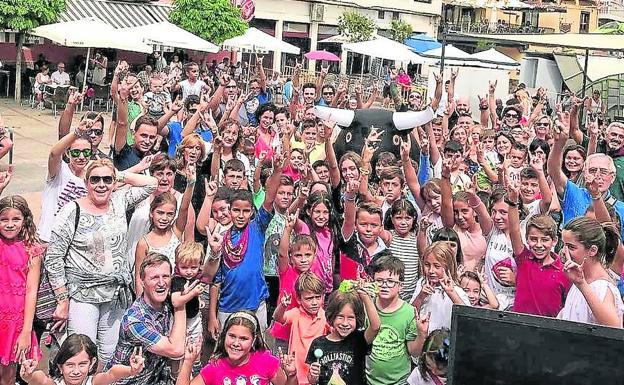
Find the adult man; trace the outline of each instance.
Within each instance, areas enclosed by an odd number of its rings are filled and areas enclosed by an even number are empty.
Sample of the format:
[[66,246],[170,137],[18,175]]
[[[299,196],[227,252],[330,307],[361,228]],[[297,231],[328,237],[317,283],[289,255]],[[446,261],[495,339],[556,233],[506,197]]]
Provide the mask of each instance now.
[[[225,112],[227,107],[227,103],[235,104],[238,97],[239,91],[238,85],[235,80],[230,78],[225,85],[223,95],[217,108],[213,112],[216,121],[219,121]],[[240,106],[238,113],[238,117],[240,122],[243,127],[249,124],[247,112],[244,106]]]
[[59,62],[57,66],[57,71],[56,71],[51,75],[51,79],[54,84],[63,86],[71,84],[70,83],[70,79],[69,75],[65,70],[65,65],[63,62]]
[[270,97],[266,90],[266,76],[262,65],[263,57],[256,57],[256,65],[259,77],[259,78],[250,80],[249,87],[251,94],[249,98],[245,101],[244,105],[247,112],[247,116],[250,125],[257,126],[259,122],[255,114],[258,108],[270,101]]
[[[169,360],[180,358],[184,353],[186,333],[186,313],[184,305],[174,309],[167,303],[167,299],[171,285],[172,265],[168,258],[158,253],[149,253],[143,261],[140,267],[140,283],[143,287],[143,294],[126,311],[121,322],[119,339],[114,355],[108,366],[109,368],[116,364],[128,365],[132,353],[137,346],[143,347],[145,359],[145,369],[136,375],[117,382],[118,385],[165,384],[170,383],[170,373]],[[204,289],[200,283],[187,290],[200,292]]]
[[182,98],[183,102],[189,95],[196,95],[200,97],[202,90],[210,91],[210,87],[202,80],[198,78],[199,76],[199,67],[197,63],[193,62],[190,62],[185,65],[185,72],[187,77],[188,78],[178,83],[174,88],[177,90],[180,89],[182,90]]
[[115,167],[119,170],[125,170],[139,163],[143,157],[150,154],[156,141],[158,130],[158,121],[148,115],[140,116],[135,123],[135,129],[132,135],[133,141],[132,145],[127,144],[128,120],[128,104],[129,84],[123,84],[120,89],[118,100],[118,109],[113,151],[113,160]]
[[[564,225],[572,219],[584,215],[587,209],[597,197],[591,195],[588,189],[578,186],[567,178],[562,169],[562,155],[563,149],[569,136],[570,128],[569,116],[566,112],[562,120],[556,119],[555,123],[560,132],[556,136],[547,164],[548,170],[560,199]],[[590,180],[597,185],[597,190],[601,194],[607,205],[613,207],[620,219],[621,234],[624,234],[624,204],[611,195],[609,189],[616,179],[616,169],[613,161],[609,155],[599,153],[588,156],[585,162],[583,174],[586,181]],[[624,133],[620,140],[624,140]]]
[[161,54],[158,50],[153,53],[154,63],[154,68],[157,72],[161,72],[167,65],[167,63],[164,57],[163,58]]
[[[85,132],[85,139],[88,139],[91,144],[92,154],[90,159],[93,160],[109,157],[98,148],[103,139],[104,117],[100,114],[92,111],[86,113],[82,116],[81,121],[88,119],[94,121],[90,128]],[[58,131],[59,139],[60,139],[67,135],[70,131],[76,106],[80,104],[84,95],[76,90],[69,94],[66,106],[61,115],[59,120]]]
[[149,90],[150,82],[150,78],[152,75],[152,66],[148,65],[145,65],[143,70],[138,73],[137,76],[141,85],[144,91],[145,90]]

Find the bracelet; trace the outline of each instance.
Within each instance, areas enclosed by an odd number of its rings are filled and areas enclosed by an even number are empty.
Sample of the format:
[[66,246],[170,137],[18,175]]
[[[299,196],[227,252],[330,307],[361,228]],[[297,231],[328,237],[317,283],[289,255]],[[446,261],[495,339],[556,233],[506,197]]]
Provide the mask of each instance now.
[[365,168],[360,168],[359,170],[362,175],[367,176],[370,174],[370,170],[369,170]]
[[355,202],[357,198],[357,194],[356,194],[354,195],[352,196],[354,197],[350,197],[347,195],[344,196],[344,201],[351,202]]
[[195,185],[196,181],[195,179],[187,179],[186,184],[188,186],[190,186]]
[[510,200],[506,197],[503,201],[511,207],[517,207],[518,205],[518,203],[516,202],[514,202]]
[[64,301],[69,299],[69,295],[68,291],[63,292],[58,294],[55,294],[55,297],[58,303],[59,302]]
[[121,171],[116,173],[116,181],[122,183],[125,181],[126,173],[123,171]]

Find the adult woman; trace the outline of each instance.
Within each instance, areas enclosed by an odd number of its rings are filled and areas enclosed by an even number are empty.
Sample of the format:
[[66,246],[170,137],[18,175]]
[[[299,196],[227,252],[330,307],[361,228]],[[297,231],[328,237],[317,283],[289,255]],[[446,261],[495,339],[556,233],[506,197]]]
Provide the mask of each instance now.
[[[226,162],[231,159],[239,159],[245,166],[245,173],[249,182],[252,183],[252,174],[249,159],[242,152],[240,147],[242,140],[240,123],[232,119],[227,119],[219,125],[219,134],[214,141],[213,153],[209,157],[204,164],[204,166],[210,166],[210,170],[209,175],[215,176],[220,174]],[[202,173],[206,174],[203,169]]]
[[106,81],[108,60],[106,56],[101,54],[103,53],[97,52],[91,62],[93,66],[92,73],[92,83],[98,85],[102,86],[106,85]]
[[403,68],[400,68],[396,80],[398,84],[402,86],[403,90],[408,90],[411,86],[411,79],[407,73],[405,72]]
[[272,146],[276,133],[273,129],[273,125],[275,120],[275,114],[276,108],[271,102],[260,106],[256,112],[256,116],[259,122],[257,130],[257,135],[255,151],[255,157],[259,158],[261,153],[266,152],[266,158],[271,159],[273,155],[273,146]]
[[[148,198],[140,202],[136,205],[128,226],[128,263],[132,272],[135,268],[135,256],[137,244],[140,238],[149,232],[149,211],[150,205],[156,196],[160,195],[166,192],[171,192],[176,198],[179,209],[183,195],[174,189],[174,179],[177,169],[177,161],[164,154],[158,154],[153,158],[149,167],[149,174],[156,178],[158,182],[156,189]],[[189,212],[185,234],[192,234],[194,221],[194,213]]]
[[423,102],[421,93],[417,91],[413,91],[409,93],[408,98],[408,108],[409,110],[418,111],[422,109]]
[[510,134],[502,132],[500,132],[496,135],[495,142],[495,149],[499,156],[499,160],[502,162],[510,152],[513,145],[515,141],[513,137]]
[[563,151],[563,171],[567,178],[571,181],[575,183],[579,184],[582,177],[582,172],[586,157],[586,153],[585,148],[579,145],[574,144],[569,146],[565,147]]
[[[179,168],[176,172],[173,186],[176,191],[183,193],[186,188],[186,182],[189,178],[197,181],[191,201],[194,213],[196,213],[200,210],[205,194],[205,185],[204,181],[209,175],[207,168],[201,167],[206,156],[206,151],[203,139],[199,134],[193,133],[182,140],[176,151],[176,160]],[[193,165],[196,170],[196,175],[186,175],[188,165]]]
[[43,93],[45,86],[52,83],[51,78],[49,74],[49,69],[47,65],[43,65],[40,69],[40,72],[36,75],[35,79],[34,90],[36,102],[38,103],[39,108],[43,108]]
[[[552,124],[551,120],[547,115],[542,115],[536,119],[532,126],[535,134],[535,138],[543,140],[547,142],[552,139],[550,133],[551,128]],[[553,143],[548,143],[551,144]]]
[[[87,192],[84,181],[85,170],[93,153],[92,145],[87,136],[90,130],[99,123],[85,118],[74,131],[70,132],[58,141],[51,149],[48,160],[48,172],[44,190],[42,194],[41,218],[38,227],[38,234],[41,240],[49,243],[52,226],[57,212],[68,203],[84,196]],[[68,162],[63,161],[63,156],[68,156]]]
[[[100,360],[103,366],[111,359],[118,339],[120,321],[132,299],[130,288],[132,277],[126,258],[128,226],[126,220],[126,212],[154,192],[158,181],[154,177],[126,172],[117,172],[109,159],[101,159],[92,162],[87,169],[85,175],[86,196],[64,206],[58,214],[53,226],[51,238],[44,263],[58,302],[53,317],[56,321],[52,329],[61,330],[66,326],[69,334],[78,333],[85,334],[97,343]],[[134,187],[114,190],[116,180]]]

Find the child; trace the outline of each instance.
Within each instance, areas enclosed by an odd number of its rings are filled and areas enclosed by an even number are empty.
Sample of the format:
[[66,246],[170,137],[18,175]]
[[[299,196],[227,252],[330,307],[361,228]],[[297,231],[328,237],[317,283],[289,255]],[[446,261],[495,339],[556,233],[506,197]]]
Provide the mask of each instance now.
[[413,204],[405,199],[400,199],[394,203],[385,216],[384,227],[389,231],[389,244],[388,248],[392,254],[398,258],[404,264],[404,274],[405,278],[402,282],[400,294],[401,299],[406,301],[411,299],[417,281],[419,277],[419,257],[418,248],[413,246],[416,242],[417,224],[418,215]]
[[355,192],[360,182],[356,181],[354,182],[349,182],[345,199],[345,219],[342,228],[342,235],[344,244],[341,248],[342,252],[340,255],[340,277],[342,280],[349,279],[354,280],[361,279],[365,279],[370,276],[369,265],[373,257],[382,251],[386,249],[386,244],[380,236],[383,230],[381,209],[377,206],[371,203],[367,202],[361,204],[356,209],[355,204]]
[[321,192],[316,192],[309,195],[303,210],[303,214],[304,220],[298,220],[295,229],[300,234],[309,234],[315,242],[316,246],[316,257],[313,262],[311,270],[324,282],[327,294],[331,293],[333,289],[335,256],[337,253],[337,244],[336,239],[338,231],[337,219],[337,215],[334,211],[332,203],[329,195]]
[[[277,153],[274,157],[274,172],[267,182],[267,193],[262,207],[255,214],[251,192],[244,190],[236,190],[230,197],[230,211],[233,223],[223,236],[217,235],[215,240],[210,241],[211,254],[222,260],[215,278],[216,285],[210,287],[210,303],[208,328],[211,334],[217,335],[219,328],[230,314],[245,309],[250,309],[256,313],[263,331],[267,328],[267,317],[265,301],[268,297],[268,291],[263,273],[263,266],[264,262],[263,247],[265,240],[265,230],[271,218],[272,209],[283,165],[281,155]],[[217,315],[217,304],[219,311]]]
[[429,180],[423,185],[422,192],[422,197],[424,204],[421,208],[422,212],[421,221],[421,229],[423,226],[423,222],[426,222],[425,228],[428,229],[424,235],[430,244],[430,242],[434,232],[438,229],[443,227],[441,216],[441,188],[440,179],[435,178]]
[[150,78],[150,91],[144,94],[143,99],[143,103],[147,106],[149,115],[157,119],[161,118],[165,113],[164,108],[171,109],[171,102],[172,104],[171,95],[166,91],[164,91],[163,86],[164,81],[160,75],[155,75]]
[[421,278],[417,283],[411,302],[421,315],[430,313],[429,330],[433,330],[444,327],[450,329],[452,304],[470,305],[470,301],[461,287],[457,285],[457,268],[455,257],[448,242],[435,242],[427,248],[421,258]]
[[223,185],[229,189],[236,190],[246,188],[247,185],[245,177],[245,166],[243,162],[238,159],[229,159],[225,164],[223,175]]
[[572,220],[565,226],[562,235],[564,243],[562,254],[567,259],[564,267],[569,279],[574,285],[569,292],[563,308],[559,313],[557,318],[573,321],[622,328],[622,316],[624,309],[624,305],[617,288],[604,267],[612,262],[619,242],[619,236],[613,224],[601,224],[592,218],[580,217]]
[[[523,241],[526,243],[526,237],[527,223],[531,217],[540,214],[546,214],[549,210],[552,198],[552,192],[545,176],[543,167],[544,163],[543,159],[535,156],[531,161],[531,167],[524,168],[520,173],[520,197],[524,210],[527,214],[524,219],[520,222],[520,229]],[[541,193],[541,199],[536,199],[537,195]]]
[[[153,252],[162,254],[168,257],[175,268],[175,251],[181,241],[187,221],[189,207],[193,193],[195,181],[194,179],[187,179],[186,188],[184,192],[177,217],[176,216],[177,201],[174,195],[170,192],[166,192],[156,196],[150,205],[150,232],[141,238],[137,245],[135,255],[135,291],[137,296],[141,295],[143,290],[139,273],[140,267],[147,254]],[[190,163],[187,167],[187,175],[195,175],[195,166]]]
[[463,149],[460,143],[451,139],[444,145],[444,157],[442,163],[442,170],[441,172],[442,178],[448,178],[452,188],[452,192],[455,193],[459,191],[463,191],[467,184],[471,183],[471,178],[462,171],[462,164],[464,161]]
[[487,279],[484,272],[475,273],[474,271],[466,271],[460,275],[460,285],[467,295],[470,301],[470,305],[474,307],[479,307],[493,309],[498,309],[499,303],[494,293],[487,283]]
[[441,385],[446,383],[447,370],[450,351],[450,331],[447,329],[440,329],[432,331],[425,341],[423,351],[419,358],[418,365],[411,374],[406,382],[410,385]]
[[306,272],[299,275],[295,284],[296,299],[299,304],[297,308],[286,310],[291,303],[291,295],[285,293],[275,311],[273,317],[275,321],[290,327],[289,345],[288,350],[289,354],[294,354],[297,368],[298,385],[308,384],[308,366],[304,361],[311,343],[315,338],[323,336],[330,331],[326,321],[325,312],[322,307],[325,290],[324,284],[312,272]]
[[192,366],[199,356],[200,350],[199,346],[195,344],[188,344],[182,367],[175,385],[221,385],[225,384],[284,385],[297,385],[297,379],[296,368],[293,355],[284,355],[279,358],[271,354],[264,340],[260,323],[253,313],[241,311],[230,315],[225,322],[223,332],[219,336],[213,355],[209,362],[201,371],[199,376],[190,381]]
[[[571,285],[563,269],[563,264],[559,256],[551,251],[557,243],[557,225],[551,217],[546,215],[537,215],[530,218],[526,226],[527,240],[526,247],[519,231],[509,231],[515,260],[517,264],[516,295],[512,311],[550,317],[555,317],[564,305],[564,300],[569,290]],[[509,206],[509,227],[516,230],[520,225],[519,212],[517,205],[519,192],[514,187],[510,187],[508,192]]]
[[506,176],[509,181],[513,183],[520,183],[520,174],[522,170],[525,166],[525,161],[527,157],[527,153],[528,151],[526,146],[520,143],[514,142],[510,151],[508,155],[509,161],[509,165],[506,170]]
[[[380,320],[374,304],[366,291],[357,288],[357,293],[353,291],[344,292],[339,290],[333,292],[329,297],[326,309],[326,315],[331,328],[331,333],[325,336],[316,338],[311,344],[305,362],[311,366],[308,377],[310,385],[326,385],[330,384],[343,385],[365,385],[365,358],[367,351],[367,347],[376,337],[380,329]],[[368,316],[368,326],[363,330],[365,323],[366,316]]]
[[[297,213],[288,215],[288,220],[281,239],[279,247],[278,267],[279,273],[279,294],[278,303],[281,303],[283,296],[288,295],[292,299],[290,304],[286,310],[298,307],[297,295],[293,296],[295,294],[296,282],[300,274],[310,271],[316,257],[317,247],[316,243],[312,237],[308,235],[298,235],[290,242],[292,232],[297,220]],[[274,320],[271,330],[271,333],[275,339],[275,344],[276,348],[288,349],[288,345],[290,333],[290,328]]]
[[402,262],[397,257],[389,256],[380,256],[373,261],[371,268],[374,280],[379,287],[379,293],[375,300],[375,304],[379,315],[381,325],[380,330],[372,344],[371,352],[367,359],[366,372],[367,383],[371,385],[379,385],[384,384],[391,385],[404,383],[411,371],[411,355],[417,356],[420,349],[416,340],[417,334],[417,326],[415,320],[415,311],[414,307],[400,298],[399,294],[403,285],[405,268]]
[[0,328],[2,335],[0,339],[0,379],[5,383],[11,384],[15,383],[16,373],[16,364],[27,358],[39,360],[41,356],[33,328],[33,324],[41,267],[41,258],[45,250],[36,234],[36,227],[33,220],[33,216],[25,199],[20,196],[10,196],[0,199]]
[[130,366],[122,365],[113,365],[108,371],[97,373],[98,365],[98,359],[97,348],[93,341],[87,336],[82,334],[72,334],[65,339],[54,359],[54,364],[49,368],[50,377],[40,370],[35,371],[38,364],[37,360],[30,359],[23,362],[20,373],[23,380],[32,385],[54,385],[58,384],[73,385],[104,385],[113,384],[117,381],[140,373],[144,367],[144,360],[141,347],[135,349],[130,359]]
[[185,304],[186,314],[186,319],[187,339],[191,341],[200,341],[202,338],[202,329],[201,314],[199,313],[200,305],[199,295],[203,292],[203,285],[197,282],[200,278],[200,267],[202,266],[204,258],[204,251],[203,247],[200,243],[188,241],[180,244],[176,249],[175,256],[175,271],[171,283],[171,300],[175,309]]

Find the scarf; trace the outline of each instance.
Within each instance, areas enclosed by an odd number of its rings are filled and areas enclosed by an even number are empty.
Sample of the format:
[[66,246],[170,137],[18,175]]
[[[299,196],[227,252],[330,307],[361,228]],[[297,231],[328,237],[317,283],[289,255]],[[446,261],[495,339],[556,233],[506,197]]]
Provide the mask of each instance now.
[[232,238],[232,228],[227,230],[224,236],[224,241],[222,254],[223,256],[223,261],[228,268],[232,269],[240,265],[243,260],[247,250],[249,238],[249,225],[247,225],[241,234],[238,244],[234,245]]

